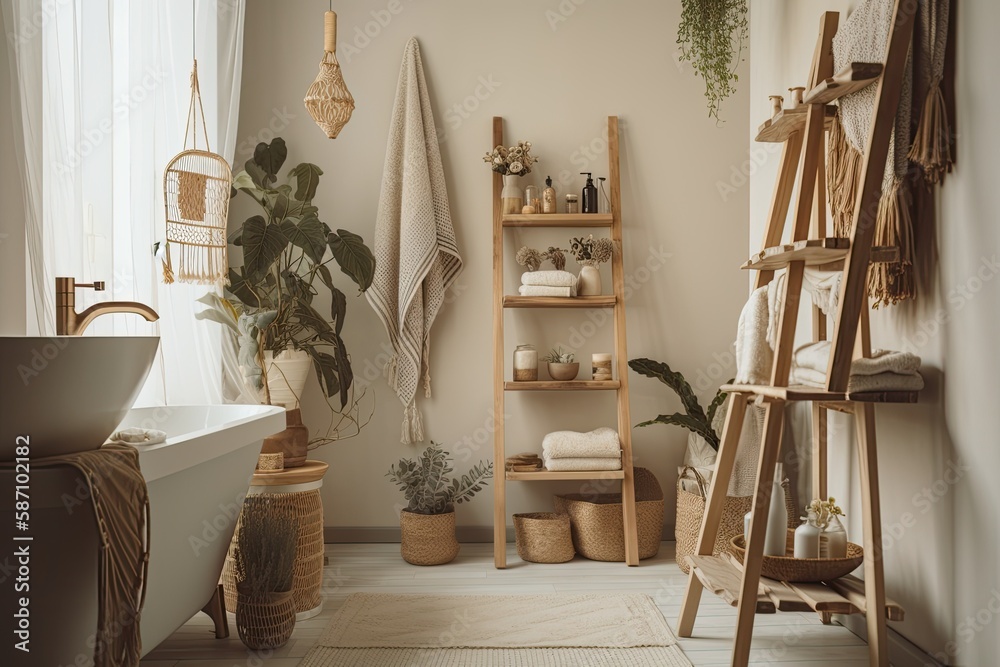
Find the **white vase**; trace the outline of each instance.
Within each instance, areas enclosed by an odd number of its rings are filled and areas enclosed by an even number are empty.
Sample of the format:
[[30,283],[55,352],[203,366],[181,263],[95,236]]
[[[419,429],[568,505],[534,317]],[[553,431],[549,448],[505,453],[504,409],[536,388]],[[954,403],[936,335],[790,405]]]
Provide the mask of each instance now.
[[287,409],[293,409],[298,407],[312,363],[310,356],[305,351],[290,349],[286,349],[275,355],[271,350],[265,351],[264,356],[268,390],[271,405],[281,406]]
[[795,530],[794,537],[793,556],[798,559],[815,558],[820,558],[820,530],[816,523],[816,512],[809,512],[807,517],[803,517],[803,523]]
[[519,185],[518,176],[513,174],[508,174],[503,176],[503,180],[504,184],[501,195],[502,203],[502,214],[521,214],[524,203],[524,195]]
[[600,296],[602,292],[601,276],[598,268],[591,264],[586,264],[581,267],[578,277],[577,290],[577,296]]
[[832,515],[820,537],[821,542],[820,551],[820,557],[827,558],[847,558],[847,534],[838,516]]

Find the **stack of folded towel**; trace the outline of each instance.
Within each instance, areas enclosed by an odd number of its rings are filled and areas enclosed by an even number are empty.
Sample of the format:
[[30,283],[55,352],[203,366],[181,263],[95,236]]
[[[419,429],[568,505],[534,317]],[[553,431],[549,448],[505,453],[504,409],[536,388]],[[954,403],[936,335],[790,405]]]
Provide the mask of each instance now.
[[505,461],[505,468],[507,471],[520,472],[531,472],[541,470],[543,466],[543,461],[538,455],[532,452],[526,452],[507,457]]
[[559,431],[550,433],[544,437],[542,457],[546,468],[551,471],[597,471],[621,469],[621,448],[617,432],[612,428],[604,427],[585,433],[566,431]]
[[[880,391],[918,391],[924,388],[924,381],[918,371],[921,361],[919,357],[910,353],[895,351],[875,350],[870,358],[859,358],[852,361],[847,393],[858,393]],[[802,345],[794,353],[791,377],[791,383],[819,387],[826,386],[826,376],[831,348],[830,340]]]
[[531,271],[523,273],[521,277],[522,284],[519,288],[519,293],[523,296],[546,296],[569,297],[576,296],[577,276],[567,271],[548,270],[546,271]]

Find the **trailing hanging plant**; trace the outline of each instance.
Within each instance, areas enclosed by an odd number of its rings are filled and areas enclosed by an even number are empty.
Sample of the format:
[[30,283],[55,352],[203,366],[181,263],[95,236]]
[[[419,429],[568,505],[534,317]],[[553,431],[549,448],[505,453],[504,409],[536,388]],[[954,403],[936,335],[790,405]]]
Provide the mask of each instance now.
[[662,414],[651,420],[640,423],[636,426],[643,427],[655,424],[664,424],[681,426],[703,437],[717,451],[719,447],[719,437],[712,426],[717,410],[725,400],[726,394],[721,389],[717,391],[707,410],[703,409],[690,385],[681,373],[672,371],[666,363],[642,358],[629,361],[629,367],[636,372],[647,377],[656,378],[673,390],[681,400],[686,413]]
[[748,0],[681,0],[682,9],[677,41],[681,49],[681,61],[690,61],[697,74],[704,79],[709,115],[718,121],[721,103],[735,91],[735,84],[738,80],[736,69],[741,61],[748,30]]

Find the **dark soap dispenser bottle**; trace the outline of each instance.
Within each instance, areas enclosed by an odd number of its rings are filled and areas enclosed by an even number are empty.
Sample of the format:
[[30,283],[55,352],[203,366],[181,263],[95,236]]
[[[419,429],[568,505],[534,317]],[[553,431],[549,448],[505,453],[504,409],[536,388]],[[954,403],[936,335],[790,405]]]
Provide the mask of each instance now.
[[599,213],[598,192],[594,184],[591,172],[581,172],[581,175],[587,175],[586,183],[582,191],[581,201],[582,203],[582,213]]

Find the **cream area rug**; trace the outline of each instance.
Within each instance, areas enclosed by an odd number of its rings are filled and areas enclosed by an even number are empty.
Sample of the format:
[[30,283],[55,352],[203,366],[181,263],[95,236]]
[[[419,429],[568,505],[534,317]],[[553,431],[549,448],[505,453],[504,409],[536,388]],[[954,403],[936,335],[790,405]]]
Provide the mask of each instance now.
[[648,595],[614,594],[501,596],[483,595],[460,596],[352,593],[318,642],[299,667],[691,667],[658,608]]

